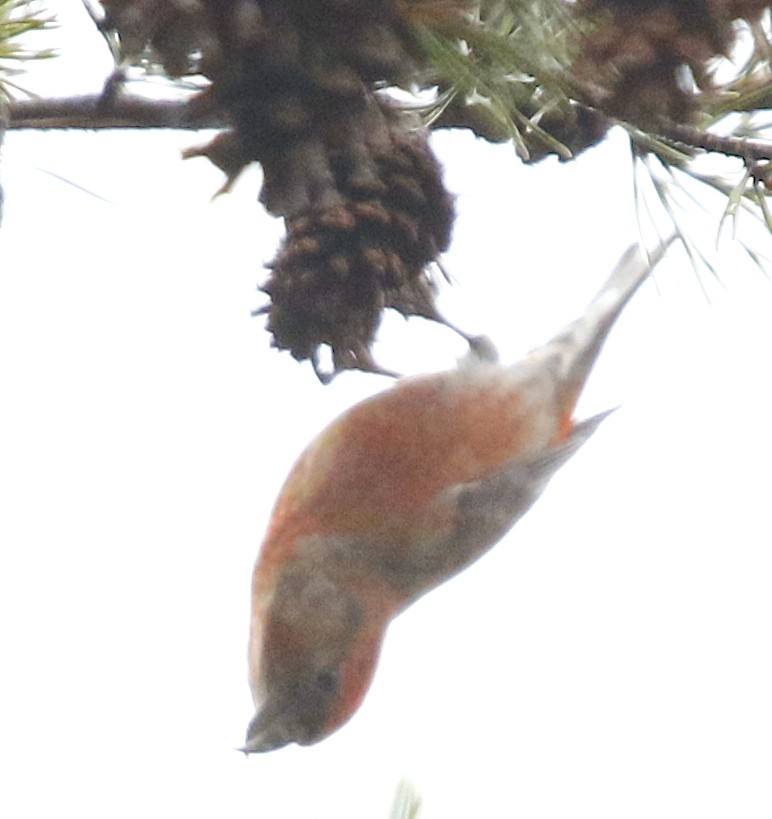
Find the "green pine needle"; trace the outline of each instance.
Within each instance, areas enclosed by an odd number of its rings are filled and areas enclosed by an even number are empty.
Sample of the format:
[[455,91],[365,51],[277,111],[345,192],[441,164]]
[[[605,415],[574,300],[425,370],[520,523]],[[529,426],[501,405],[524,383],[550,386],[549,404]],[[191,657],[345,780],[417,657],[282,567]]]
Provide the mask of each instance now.
[[427,66],[417,79],[423,88],[437,87],[440,91],[435,101],[427,106],[425,112],[428,122],[435,122],[450,105],[467,109],[482,126],[482,130],[512,140],[523,159],[529,160],[533,145],[569,160],[572,152],[541,123],[546,115],[557,111],[569,115],[571,103],[563,77],[573,58],[570,46],[576,23],[562,0],[542,0],[527,2],[520,0],[492,0],[482,4],[478,14],[456,18],[452,24],[445,20],[437,27],[426,21],[415,22],[412,32],[417,45],[426,58]]
[[[577,14],[571,0],[482,0],[463,2],[412,0],[411,31],[424,62],[415,83],[420,90],[437,89],[434,99],[422,108],[428,125],[465,125],[490,141],[511,141],[524,161],[533,161],[550,152],[563,160],[571,159],[570,136],[576,110],[587,100],[587,89],[572,75],[572,68],[588,35],[596,24]],[[772,154],[772,38],[769,17],[741,28],[733,63],[722,59],[715,87],[699,95],[701,130],[733,138],[769,141]],[[642,163],[640,170],[650,171],[659,164],[680,174],[660,177],[649,186],[668,215],[674,214],[673,197],[677,195],[684,176],[724,195],[726,212],[736,222],[741,210],[748,210],[771,230],[769,186],[761,185],[747,165],[725,179],[703,172],[697,159],[704,151],[625,122],[618,122],[629,134],[638,152],[655,156],[659,163]],[[422,8],[434,8],[435,14],[421,14]]]
[[24,89],[9,78],[22,72],[18,64],[28,60],[49,58],[56,55],[52,49],[31,49],[22,42],[27,34],[53,27],[53,17],[43,12],[42,8],[25,0],[0,0],[0,100],[10,101],[15,93],[24,93]]

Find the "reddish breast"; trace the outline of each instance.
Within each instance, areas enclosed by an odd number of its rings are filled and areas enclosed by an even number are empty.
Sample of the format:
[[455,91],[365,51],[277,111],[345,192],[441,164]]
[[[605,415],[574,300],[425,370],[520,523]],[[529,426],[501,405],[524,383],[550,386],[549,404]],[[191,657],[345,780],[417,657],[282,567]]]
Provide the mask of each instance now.
[[515,456],[538,450],[555,437],[558,425],[549,384],[497,366],[482,366],[408,379],[352,408],[321,433],[296,463],[277,502],[270,534],[299,535],[308,532],[361,532],[363,526],[378,526],[383,520],[408,522],[445,487],[486,476]]

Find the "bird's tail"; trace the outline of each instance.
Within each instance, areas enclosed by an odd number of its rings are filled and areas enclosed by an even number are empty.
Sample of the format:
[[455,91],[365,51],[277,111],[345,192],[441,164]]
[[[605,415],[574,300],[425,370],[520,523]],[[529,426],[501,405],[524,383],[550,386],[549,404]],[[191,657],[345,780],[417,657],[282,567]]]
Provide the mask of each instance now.
[[580,318],[571,323],[535,354],[546,357],[554,370],[560,393],[565,396],[567,412],[571,411],[611,329],[625,306],[652,270],[664,256],[674,237],[660,243],[652,252],[642,251],[638,245],[631,246],[618,262],[611,275]]

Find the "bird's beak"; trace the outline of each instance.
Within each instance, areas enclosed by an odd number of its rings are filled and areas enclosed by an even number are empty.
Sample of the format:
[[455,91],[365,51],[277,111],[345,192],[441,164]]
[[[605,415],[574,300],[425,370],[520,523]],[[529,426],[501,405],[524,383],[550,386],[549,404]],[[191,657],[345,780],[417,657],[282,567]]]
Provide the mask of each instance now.
[[245,755],[253,753],[261,753],[275,750],[291,743],[293,739],[282,724],[281,713],[274,709],[264,707],[255,714],[248,727],[245,745],[240,749]]

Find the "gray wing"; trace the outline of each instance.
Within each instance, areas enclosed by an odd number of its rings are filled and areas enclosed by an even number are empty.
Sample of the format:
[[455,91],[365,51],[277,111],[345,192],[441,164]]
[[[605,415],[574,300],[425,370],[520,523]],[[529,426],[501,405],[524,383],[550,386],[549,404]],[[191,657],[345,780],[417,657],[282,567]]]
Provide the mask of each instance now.
[[446,571],[459,571],[475,560],[501,538],[528,510],[539,497],[552,477],[591,436],[602,422],[613,410],[609,410],[578,423],[573,429],[569,437],[557,445],[528,458],[517,458],[493,475],[474,482],[453,487],[458,517],[457,525],[448,543]]

